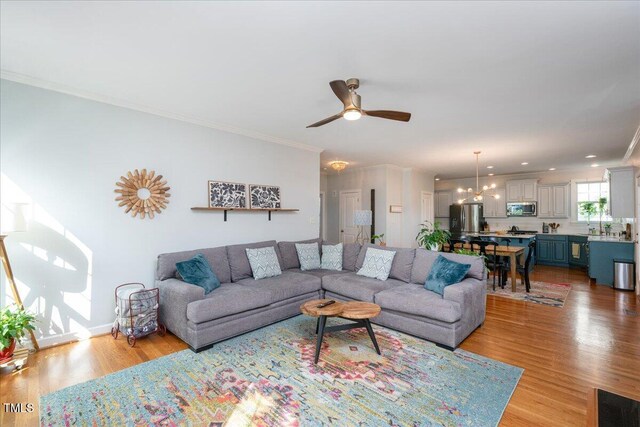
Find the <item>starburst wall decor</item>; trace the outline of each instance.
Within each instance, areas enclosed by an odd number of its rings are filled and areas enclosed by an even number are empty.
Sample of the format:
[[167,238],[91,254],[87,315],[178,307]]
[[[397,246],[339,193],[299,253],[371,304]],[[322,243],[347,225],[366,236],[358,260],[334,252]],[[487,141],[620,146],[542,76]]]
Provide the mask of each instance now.
[[131,171],[127,172],[126,177],[121,176],[119,182],[116,182],[116,187],[115,192],[120,194],[115,200],[120,202],[119,207],[125,207],[125,214],[131,212],[132,217],[139,215],[141,219],[148,217],[153,220],[155,213],[161,213],[166,207],[169,202],[168,200],[170,187],[167,185],[167,181],[162,179],[163,175],[158,175],[152,170],[147,173],[146,168],[139,171],[136,168],[133,173]]

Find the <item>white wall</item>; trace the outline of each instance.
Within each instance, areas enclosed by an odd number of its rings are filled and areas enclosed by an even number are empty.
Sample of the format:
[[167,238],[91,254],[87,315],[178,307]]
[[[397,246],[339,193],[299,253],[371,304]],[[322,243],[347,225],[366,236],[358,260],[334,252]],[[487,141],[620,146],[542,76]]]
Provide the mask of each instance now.
[[[319,153],[265,142],[3,80],[1,84],[1,141],[2,205],[20,201],[29,201],[33,209],[29,232],[10,235],[6,241],[21,295],[30,309],[39,314],[39,335],[45,345],[107,330],[114,318],[113,290],[122,282],[139,281],[152,286],[156,258],[159,253],[270,239],[285,240],[315,238],[318,234]],[[222,212],[191,212],[190,207],[207,205],[207,182],[211,179],[281,186],[283,207],[300,208],[299,213],[274,213],[270,223],[266,213],[230,212],[228,222],[223,222]],[[151,221],[126,216],[115,200],[115,182],[128,171],[137,168],[153,169],[167,179],[171,195],[168,209]],[[3,280],[2,303],[11,301]]]
[[[568,183],[575,180],[597,181],[603,179],[605,168],[589,168],[561,171],[550,171],[530,174],[502,175],[491,177],[480,177],[480,186],[494,184],[499,188],[505,188],[506,181],[516,179],[526,179],[531,178],[538,179],[538,184]],[[492,231],[509,229],[513,224],[525,230],[536,230],[542,232],[542,222],[555,222],[560,223],[559,233],[567,232],[588,233],[588,225],[575,222],[571,218],[565,219],[511,218],[486,218]],[[443,180],[436,182],[435,187],[436,191],[445,190],[455,191],[459,187],[466,188],[470,187],[475,188],[476,184],[475,177],[462,179]],[[622,226],[614,223],[613,227],[614,231],[622,230]],[[597,225],[597,220],[592,220],[592,227]],[[571,203],[574,216],[576,207]],[[570,202],[576,196],[572,194],[570,198]]]
[[404,174],[403,195],[404,193],[403,206],[403,232],[404,236],[403,247],[417,247],[416,236],[420,229],[420,225],[423,221],[422,215],[422,192],[434,192],[434,174],[427,171],[421,171],[414,169],[405,169]]

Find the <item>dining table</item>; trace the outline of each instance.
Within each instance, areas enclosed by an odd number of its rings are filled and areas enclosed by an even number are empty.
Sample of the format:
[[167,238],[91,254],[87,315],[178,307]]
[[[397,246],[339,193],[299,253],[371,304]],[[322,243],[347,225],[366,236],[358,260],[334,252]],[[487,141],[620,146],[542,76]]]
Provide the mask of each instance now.
[[[511,288],[512,292],[516,292],[516,287],[518,276],[516,265],[518,263],[522,264],[524,256],[522,257],[526,248],[514,246],[498,245],[495,252],[497,256],[509,257],[510,263]],[[493,248],[487,248],[487,255],[493,255]],[[464,244],[463,248],[468,250],[472,249],[470,244]],[[443,245],[443,250],[448,251],[450,245],[447,244]],[[479,252],[479,248],[474,244],[473,250],[477,253]]]

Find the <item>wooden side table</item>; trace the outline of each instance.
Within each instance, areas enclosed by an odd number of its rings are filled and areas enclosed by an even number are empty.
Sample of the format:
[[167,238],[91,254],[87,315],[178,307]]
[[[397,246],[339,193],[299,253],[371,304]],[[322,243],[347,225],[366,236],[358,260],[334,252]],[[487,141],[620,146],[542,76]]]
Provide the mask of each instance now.
[[[317,308],[318,305],[328,301],[328,299],[317,299],[308,301],[301,305],[300,309],[302,313],[309,316],[318,317],[316,327],[317,340],[314,363],[318,363],[324,332],[332,332],[363,327],[367,330],[377,353],[381,354],[375,335],[371,326],[370,319],[376,316],[380,313],[381,309],[377,304],[357,301],[347,302],[338,302],[322,308]],[[352,323],[326,327],[326,321],[327,317],[339,317],[353,321]]]

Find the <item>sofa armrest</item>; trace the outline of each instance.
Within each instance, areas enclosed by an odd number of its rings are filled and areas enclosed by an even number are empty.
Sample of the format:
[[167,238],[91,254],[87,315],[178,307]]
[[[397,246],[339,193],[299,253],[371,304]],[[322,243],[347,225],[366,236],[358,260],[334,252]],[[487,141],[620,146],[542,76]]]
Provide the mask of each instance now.
[[168,280],[156,281],[156,285],[159,289],[160,293],[160,302],[159,311],[160,321],[164,323],[169,330],[184,340],[186,339],[187,316],[187,307],[189,303],[203,299],[205,297],[203,288],[175,279],[166,279]]
[[445,287],[443,298],[449,300],[459,303],[462,310],[462,316],[471,320],[476,326],[483,323],[486,315],[486,281],[473,278],[465,278],[464,280],[456,284]]

